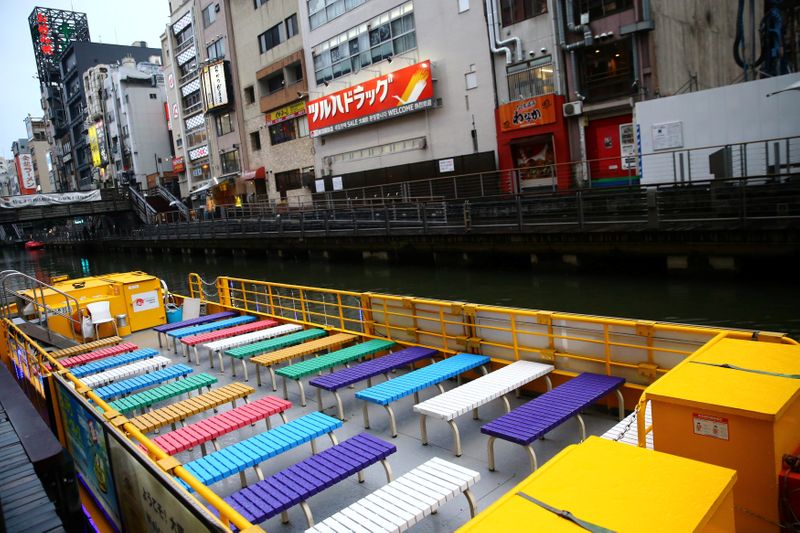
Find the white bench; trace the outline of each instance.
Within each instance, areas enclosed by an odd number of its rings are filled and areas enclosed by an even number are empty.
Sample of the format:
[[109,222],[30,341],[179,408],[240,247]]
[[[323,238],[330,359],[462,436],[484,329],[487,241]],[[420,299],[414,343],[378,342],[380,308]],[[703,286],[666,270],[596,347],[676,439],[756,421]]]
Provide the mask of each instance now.
[[511,410],[506,394],[541,377],[546,377],[548,390],[552,388],[548,374],[554,367],[550,365],[528,361],[517,361],[449,391],[417,404],[412,408],[420,415],[420,424],[421,440],[424,445],[428,443],[426,423],[427,416],[435,417],[448,422],[453,432],[455,443],[455,456],[462,456],[460,433],[454,419],[472,410],[474,419],[478,419],[478,407],[500,397],[503,398],[507,413]]
[[[304,330],[302,326],[294,324],[284,324],[278,326],[241,335],[210,342],[203,345],[209,352],[210,366],[214,369],[213,362],[214,351],[218,355],[220,367],[220,371],[224,373],[223,356],[224,351],[229,349],[254,343],[260,341]],[[197,347],[195,347],[195,354],[196,364],[199,365],[199,357],[197,353]]]
[[[634,446],[638,446],[637,411],[634,411],[602,435],[603,438],[629,444]],[[645,411],[645,426],[648,427],[652,425],[651,403],[647,400]],[[651,430],[646,437],[646,447],[653,450],[653,433]]]
[[433,458],[386,485],[305,531],[307,532],[322,533],[360,531],[376,531],[399,532],[404,531],[436,511],[445,503],[455,498],[460,491],[468,500],[471,516],[475,517],[477,505],[470,489],[481,478],[479,473],[438,458]]
[[90,388],[95,388],[126,378],[142,373],[153,371],[167,366],[172,363],[169,358],[162,356],[157,356],[152,358],[136,362],[123,366],[118,367],[96,374],[81,378],[81,381]]

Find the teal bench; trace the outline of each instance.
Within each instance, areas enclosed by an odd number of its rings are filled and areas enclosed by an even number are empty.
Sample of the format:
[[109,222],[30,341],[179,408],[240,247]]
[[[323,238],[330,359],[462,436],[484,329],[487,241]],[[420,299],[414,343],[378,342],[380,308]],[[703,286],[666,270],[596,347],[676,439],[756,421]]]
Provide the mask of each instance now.
[[397,437],[396,419],[390,404],[395,401],[414,393],[415,404],[419,403],[419,391],[431,386],[436,385],[443,394],[444,390],[441,382],[486,364],[490,361],[490,357],[471,354],[461,353],[436,363],[360,391],[356,392],[355,397],[364,401],[363,406],[364,427],[369,428],[368,402],[383,405],[389,416],[392,437]]
[[[279,337],[261,341],[255,343],[226,350],[224,354],[231,357],[232,374],[235,378],[236,374],[234,359],[240,360],[244,369],[244,373],[245,381],[248,381],[248,374],[245,360],[252,357],[290,346],[300,344],[307,341],[325,336],[326,332],[321,329],[309,329],[299,332],[286,335]],[[224,371],[222,364],[222,359],[220,356],[220,370]]]
[[[261,481],[265,478],[258,464],[310,441],[313,455],[317,453],[314,439],[328,434],[334,446],[338,443],[333,431],[341,427],[343,422],[322,413],[314,412],[291,421],[258,435],[225,447],[193,461],[187,463],[183,466],[197,479],[207,485],[222,480],[239,472],[242,488],[247,485],[245,471],[252,467]],[[191,490],[185,483],[187,489]]]
[[176,364],[160,370],[125,380],[113,383],[106,386],[95,389],[94,392],[101,398],[105,400],[114,397],[132,393],[145,388],[160,384],[169,380],[187,376],[194,370],[190,367],[183,364]]
[[381,339],[372,339],[366,342],[354,345],[294,364],[276,370],[276,374],[282,376],[284,399],[288,399],[287,380],[291,379],[296,381],[298,385],[301,399],[301,406],[306,407],[306,398],[302,378],[339,366],[388,349],[395,345],[395,342]]
[[109,403],[111,408],[125,414],[137,410],[141,410],[143,414],[151,406],[156,403],[175,397],[208,387],[210,393],[211,386],[217,382],[217,378],[206,373],[202,373],[187,377],[181,380],[119,399]]

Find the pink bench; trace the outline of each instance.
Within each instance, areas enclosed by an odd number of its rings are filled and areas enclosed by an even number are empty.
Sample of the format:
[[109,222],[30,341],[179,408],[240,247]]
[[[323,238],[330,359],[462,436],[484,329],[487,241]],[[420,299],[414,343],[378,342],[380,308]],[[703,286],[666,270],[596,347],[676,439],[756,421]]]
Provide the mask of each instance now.
[[88,363],[111,356],[133,351],[139,347],[131,342],[123,342],[117,345],[101,348],[93,351],[59,360],[60,364],[67,368]]
[[198,345],[248,333],[277,326],[278,322],[271,319],[267,319],[227,328],[184,337],[180,339],[184,347],[184,354],[190,362],[192,357],[189,357],[189,347],[193,347],[195,358],[195,362],[199,365],[199,356],[196,349]]
[[280,416],[285,424],[287,422],[284,412],[292,406],[291,402],[275,397],[268,396],[255,401],[185,426],[155,438],[154,442],[169,455],[173,455],[196,446],[200,445],[203,455],[207,454],[205,443],[211,441],[218,452],[219,448],[216,438],[260,420],[266,420],[267,429],[271,428],[269,417],[276,414]]

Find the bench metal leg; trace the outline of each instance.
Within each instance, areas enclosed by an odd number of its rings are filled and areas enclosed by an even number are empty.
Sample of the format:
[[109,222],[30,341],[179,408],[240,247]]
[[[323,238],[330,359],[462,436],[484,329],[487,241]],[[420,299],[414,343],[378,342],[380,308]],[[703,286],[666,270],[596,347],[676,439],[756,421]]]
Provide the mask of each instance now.
[[207,454],[206,444],[204,443],[203,443],[199,446],[201,446],[201,452],[203,456],[206,456]]
[[580,442],[583,442],[586,438],[586,431],[585,424],[580,414],[577,414],[576,417],[577,420],[580,428],[581,438]]
[[249,381],[248,370],[246,362],[247,361],[243,358],[241,361],[243,370],[244,377],[244,381],[247,382]]
[[281,514],[281,522],[282,524],[286,524],[289,522],[288,513],[285,511],[284,510]]
[[390,405],[388,404],[384,406],[389,416],[390,424],[390,429],[392,437],[396,439],[397,435],[396,422],[394,413]]
[[477,503],[474,496],[469,488],[462,492],[467,500],[469,505],[471,517],[474,518],[477,513]]
[[364,423],[364,427],[365,429],[369,429],[370,427],[368,409],[368,404],[366,401],[362,401],[362,410]]
[[280,412],[279,415],[281,418],[284,424],[289,422],[288,421],[288,420],[285,413],[284,412]]
[[419,422],[420,428],[420,436],[422,445],[427,445],[428,443],[427,428],[426,424],[427,416],[424,414],[420,414]]
[[210,368],[214,369],[214,351],[210,349],[209,350],[209,358]]
[[508,398],[507,395],[503,395],[502,398],[505,407],[506,413],[509,413],[511,410],[511,406]]
[[387,483],[392,482],[394,478],[393,473],[393,472],[390,465],[386,459],[382,459],[381,463],[384,468],[386,475],[387,479]]
[[524,446],[524,447],[527,451],[528,452],[531,465],[531,472],[535,471],[538,467],[536,455],[532,445],[527,445],[529,446]]
[[545,379],[547,387],[547,391],[551,391],[552,389],[552,383],[551,378],[547,375],[546,374]]
[[479,418],[479,412],[477,407],[476,406],[473,410],[473,420],[478,420]]
[[367,381],[367,388],[372,387],[372,378],[368,378]]
[[224,361],[222,352],[219,352],[219,359],[220,369],[220,373],[224,373]]
[[457,425],[454,420],[448,420],[448,424],[449,424],[453,432],[454,438],[455,453],[456,457],[460,457],[462,454],[461,440],[459,431]]
[[272,384],[273,391],[277,391],[277,386],[276,384],[277,380],[276,375],[274,369],[272,365],[271,364],[268,368],[271,376]]
[[211,441],[214,447],[216,452],[220,451],[220,446],[218,441],[216,438]]
[[334,433],[333,432],[329,432],[328,435],[331,441],[333,446],[335,446],[339,444],[338,440]]
[[262,385],[262,383],[260,373],[260,366],[261,365],[257,364],[255,366],[257,377],[257,383],[260,388]]
[[618,402],[618,417],[620,421],[624,418],[625,414],[624,403],[624,398],[620,390],[618,389],[615,391],[617,396]]
[[162,341],[162,333],[158,332],[157,337],[158,338],[159,348],[163,348]]
[[363,469],[362,471],[358,471],[357,475],[357,479],[359,483],[364,483],[365,479],[364,478]]
[[288,401],[288,393],[287,378],[284,376],[282,376],[283,394],[284,399]]
[[339,391],[333,391],[333,393],[337,403],[337,408],[340,420],[344,421],[345,419],[342,399],[338,392]]
[[268,431],[272,429],[272,427],[271,422],[269,417],[267,417],[265,418],[266,426]]
[[306,407],[307,404],[306,399],[304,387],[301,379],[298,379],[297,382],[300,394],[301,402],[301,406]]
[[[235,361],[233,357],[232,356],[231,361],[232,375],[234,378],[237,374],[236,375]],[[221,371],[223,371],[222,368]]]
[[309,528],[314,527],[314,520],[309,506],[306,501],[302,501],[299,505],[303,511]]
[[445,393],[445,390],[441,383],[437,383],[436,386],[438,389],[441,395]]
[[312,453],[312,455],[316,455],[317,453],[316,439],[311,439],[310,442]]
[[414,400],[414,404],[419,404],[420,402],[419,392],[414,392],[413,394]]
[[194,353],[195,360],[196,366],[200,366],[198,348],[196,344],[193,349]]
[[253,467],[259,481],[263,481],[264,480],[264,476],[262,471],[258,465],[257,465]]
[[488,468],[491,472],[495,470],[495,459],[493,445],[497,437],[490,436],[488,440],[487,447],[487,456]]
[[244,470],[239,472],[241,486],[243,489],[246,488],[247,484],[245,473],[245,471]]
[[316,391],[316,395],[318,406],[318,411],[320,412],[324,412],[322,401],[322,399],[321,388],[317,387],[315,387]]

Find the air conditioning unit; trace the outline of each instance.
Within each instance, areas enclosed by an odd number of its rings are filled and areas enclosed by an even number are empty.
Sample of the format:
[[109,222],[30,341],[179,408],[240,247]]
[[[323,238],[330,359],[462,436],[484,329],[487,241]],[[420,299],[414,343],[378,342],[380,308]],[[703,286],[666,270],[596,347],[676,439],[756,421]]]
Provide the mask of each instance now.
[[577,116],[582,114],[582,101],[575,101],[563,104],[563,115],[566,117]]

